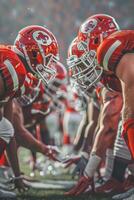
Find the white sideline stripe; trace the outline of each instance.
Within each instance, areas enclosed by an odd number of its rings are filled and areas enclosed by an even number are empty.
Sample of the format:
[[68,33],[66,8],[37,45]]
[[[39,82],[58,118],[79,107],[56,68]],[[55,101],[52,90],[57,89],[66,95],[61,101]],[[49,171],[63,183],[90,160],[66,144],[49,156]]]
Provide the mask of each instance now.
[[59,182],[57,185],[57,181],[51,182],[51,181],[46,183],[45,181],[45,183],[41,182],[32,182],[25,180],[24,179],[24,184],[25,182],[26,186],[32,187],[30,188],[41,189],[68,189],[73,187],[76,183],[76,182],[73,183],[71,182],[67,184],[63,182],[64,183],[60,182],[62,183]]
[[5,60],[4,63],[7,67],[10,74],[12,78],[13,82],[14,89],[12,90],[14,90],[18,89],[19,83],[17,74],[12,64],[9,60]]
[[117,42],[116,40],[108,50],[105,55],[103,61],[103,65],[105,70],[108,70],[108,66],[109,60],[111,56],[116,49],[116,48],[120,46],[118,45],[121,45],[121,41],[117,40]]

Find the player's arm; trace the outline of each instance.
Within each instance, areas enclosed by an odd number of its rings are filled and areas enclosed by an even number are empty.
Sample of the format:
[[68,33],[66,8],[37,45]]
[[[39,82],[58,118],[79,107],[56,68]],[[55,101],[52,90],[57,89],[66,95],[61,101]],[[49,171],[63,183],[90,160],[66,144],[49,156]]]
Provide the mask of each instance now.
[[[19,164],[18,160],[17,151],[16,141],[14,135],[12,135],[11,139],[10,137],[10,141],[6,146],[6,152],[8,156],[9,161],[11,165],[12,169],[14,173],[15,178],[14,180],[15,186],[20,192],[23,191],[24,191],[28,188],[26,188],[24,183],[23,182],[23,177],[21,175]],[[12,115],[13,113],[12,108],[13,110],[12,104],[12,100],[8,101],[4,107],[4,118],[5,116],[8,121],[5,121],[6,124],[7,122],[7,131],[12,132],[9,134],[14,133],[14,130],[12,124],[11,125],[12,119]]]
[[14,112],[13,118],[13,122],[15,123],[13,123],[15,130],[15,135],[17,142],[19,145],[29,149],[35,152],[39,152],[45,155],[50,157],[55,160],[56,159],[55,157],[57,153],[56,149],[55,149],[52,147],[48,145],[44,145],[43,143],[39,141],[35,138],[32,135],[25,127],[23,123],[23,119],[22,121],[23,115],[21,111],[21,113],[19,112]]
[[115,137],[118,124],[118,120],[120,115],[120,112],[122,108],[122,99],[120,95],[116,95],[112,97],[111,98],[107,96],[107,101],[105,101],[102,109],[100,119],[101,117],[100,123],[100,127],[95,138],[91,154],[89,160],[87,164],[84,172],[84,176],[81,177],[77,185],[70,191],[66,194],[73,195],[78,195],[84,192],[92,182],[92,178],[100,163],[102,158],[105,153],[106,149],[109,147],[110,143],[112,144]]

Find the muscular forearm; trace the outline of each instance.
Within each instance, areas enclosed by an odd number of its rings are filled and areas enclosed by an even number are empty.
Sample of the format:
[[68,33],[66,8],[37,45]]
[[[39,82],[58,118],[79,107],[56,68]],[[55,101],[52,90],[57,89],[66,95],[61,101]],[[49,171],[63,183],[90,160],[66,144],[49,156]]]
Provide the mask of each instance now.
[[[99,129],[99,130],[97,133],[95,138],[93,147],[92,152],[94,151],[95,152],[101,157],[103,156],[107,148],[111,148],[112,147],[115,140],[116,135],[118,126],[119,119],[120,117],[120,113],[122,106],[122,100],[120,95],[114,98],[110,98],[110,100],[107,100],[104,104],[100,114]],[[109,96],[107,95],[106,97],[108,98]]]
[[85,130],[87,126],[88,121],[87,120],[87,116],[85,112],[85,115],[80,123],[79,128],[78,126],[78,130],[74,141],[74,149],[77,151],[81,148],[84,140]]
[[106,150],[109,146],[109,143],[111,135],[110,136],[110,137],[106,134],[108,130],[107,127],[101,127],[97,133],[95,138],[94,142],[88,163],[85,169],[85,175],[89,175],[87,176],[92,177],[99,166],[100,163],[102,159],[105,154]]
[[88,123],[88,127],[87,125],[85,132],[84,139],[82,147],[82,151],[89,153],[90,152],[93,140],[93,136],[95,128],[94,126],[94,122],[92,120],[89,125]]
[[[99,127],[99,129],[95,137],[94,142],[91,153],[90,158],[87,165],[85,169],[85,174],[86,174],[90,177],[92,177],[94,174],[101,161],[101,160],[105,154],[107,148],[111,147],[114,142],[118,125],[118,121],[120,116],[120,112],[122,105],[120,98],[113,98],[104,103],[103,107],[100,114]],[[115,104],[116,105],[118,105],[116,110]],[[116,101],[117,99],[117,103]],[[119,103],[118,101],[119,99]],[[119,106],[120,104],[120,108]]]
[[10,142],[7,146],[6,150],[8,157],[10,163],[13,170],[14,174],[16,177],[20,176],[20,171],[18,159],[17,154],[17,150],[15,138],[13,137]]
[[111,128],[106,127],[102,127],[98,132],[95,138],[94,144],[93,145],[92,152],[93,152],[97,153],[95,154],[102,158],[105,155],[106,149],[112,147],[114,143],[116,135],[116,130],[115,130]]
[[15,135],[17,142],[19,145],[29,149],[35,152],[39,152],[44,154],[46,149],[45,147],[46,147],[45,145],[33,137],[32,134],[26,129],[24,128],[20,130],[15,130]]
[[13,119],[13,115],[12,108],[13,110],[12,100],[10,100],[5,104],[4,109],[4,117],[7,118],[12,124]]
[[74,149],[77,151],[81,148],[84,140],[84,134],[86,126],[86,125],[83,126],[78,128],[80,128],[78,131],[74,141]]

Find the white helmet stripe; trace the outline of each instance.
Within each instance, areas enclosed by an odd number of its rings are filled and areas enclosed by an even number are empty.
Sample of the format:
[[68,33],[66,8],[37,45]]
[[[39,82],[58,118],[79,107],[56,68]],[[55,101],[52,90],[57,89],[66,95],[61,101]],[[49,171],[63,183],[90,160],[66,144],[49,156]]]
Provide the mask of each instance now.
[[9,60],[5,60],[4,63],[6,65],[11,76],[12,77],[14,89],[13,88],[14,91],[18,89],[19,85],[19,82],[17,74],[12,64]]
[[13,46],[12,49],[15,53],[23,57],[24,58],[25,58],[24,54],[15,46]]
[[43,61],[43,65],[46,65],[46,57],[44,53],[44,51],[42,47],[38,42],[37,44],[40,50],[41,56],[42,54]]
[[121,45],[121,41],[118,40],[114,42],[110,47],[106,53],[103,60],[103,65],[105,70],[108,70],[108,66],[109,60],[114,51]]
[[28,55],[25,45],[22,46],[22,47],[25,57],[26,60],[31,70],[33,71],[32,67],[29,56]]

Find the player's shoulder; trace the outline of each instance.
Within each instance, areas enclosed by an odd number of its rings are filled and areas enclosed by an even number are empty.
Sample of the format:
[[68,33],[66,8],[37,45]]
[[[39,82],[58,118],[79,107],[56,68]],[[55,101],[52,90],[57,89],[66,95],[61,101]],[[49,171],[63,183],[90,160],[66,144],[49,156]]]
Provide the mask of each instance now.
[[104,51],[104,54],[106,50],[107,52],[107,48],[111,47],[113,49],[117,47],[124,41],[132,39],[134,40],[134,30],[119,30],[121,31],[117,31],[113,33],[103,40],[103,41],[99,46],[97,50],[97,54],[98,58],[100,54],[101,55]]
[[19,57],[14,51],[14,46],[9,45],[5,46],[7,45],[0,45],[0,59],[1,67],[2,65],[7,66],[8,70],[10,67],[10,69],[12,68],[13,69],[14,68],[17,73],[22,74],[26,74],[26,70],[24,65]]
[[[123,53],[123,50],[126,50],[126,44],[128,43],[132,43],[133,40],[134,42],[134,30],[121,30],[113,33],[111,35],[104,39],[104,40],[99,46],[97,50],[97,59],[99,64],[106,70],[107,70],[111,63],[111,59],[112,61],[112,66],[117,65],[118,61],[119,61],[118,58],[122,58],[121,57]],[[128,45],[131,46],[133,45]],[[112,68],[114,68],[113,66]]]
[[6,55],[6,54],[11,55],[15,55],[15,52],[13,50],[13,46],[11,45],[6,45],[0,44],[0,53],[2,53]]
[[[106,39],[107,40],[119,38],[121,39],[123,37],[127,37],[133,35],[134,35],[134,30],[121,30],[117,31],[108,36]],[[105,41],[105,40],[104,39],[104,41]]]
[[0,62],[4,61],[3,62],[6,60],[14,60],[12,61],[20,62],[21,64],[21,60],[20,59],[14,51],[14,47],[11,45],[0,45]]

